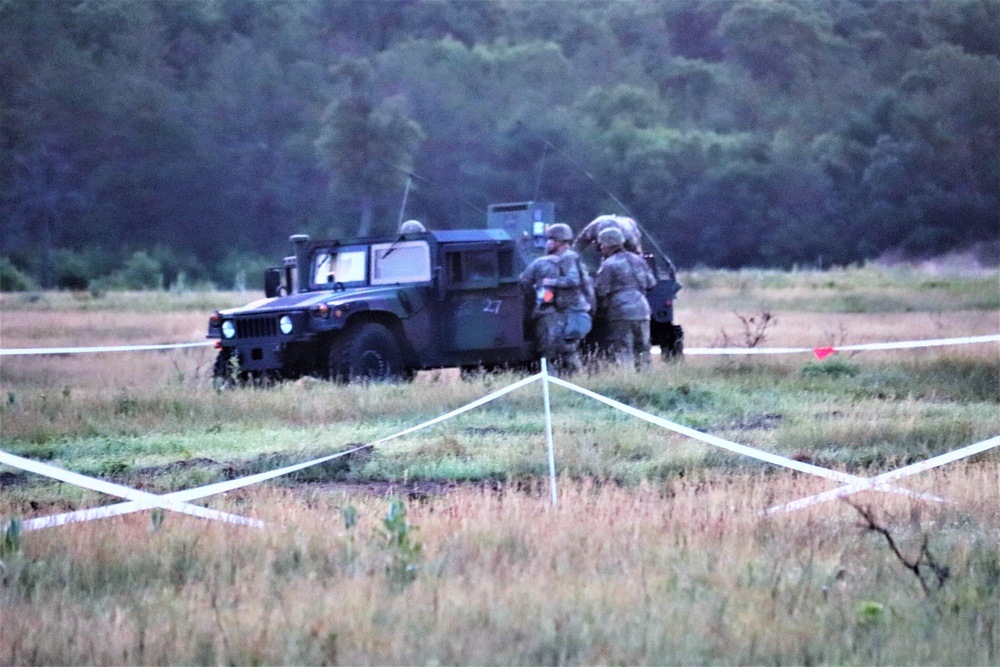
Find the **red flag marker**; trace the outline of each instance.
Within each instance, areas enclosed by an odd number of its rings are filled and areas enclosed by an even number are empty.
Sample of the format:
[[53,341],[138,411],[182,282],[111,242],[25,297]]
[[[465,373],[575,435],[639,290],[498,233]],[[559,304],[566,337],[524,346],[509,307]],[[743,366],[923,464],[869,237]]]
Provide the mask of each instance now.
[[822,348],[814,348],[813,352],[817,359],[821,361],[830,355],[836,352],[836,349],[832,347],[824,347]]

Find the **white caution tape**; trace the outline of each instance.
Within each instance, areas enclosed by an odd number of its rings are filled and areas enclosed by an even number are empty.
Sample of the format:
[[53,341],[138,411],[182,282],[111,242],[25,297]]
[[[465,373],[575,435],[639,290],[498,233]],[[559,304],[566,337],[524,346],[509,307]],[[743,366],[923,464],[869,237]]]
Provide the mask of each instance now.
[[334,454],[271,471],[188,490],[158,496],[62,470],[0,451],[0,462],[105,493],[126,498],[132,502],[28,520],[22,524],[24,531],[125,514],[153,507],[157,507],[240,524],[260,526],[262,522],[187,504],[188,501],[234,490],[281,476],[368,448],[440,423],[539,380],[545,375],[546,380],[603,403],[630,415],[706,443],[752,458],[809,474],[838,481],[846,485],[839,489],[788,504],[804,506],[864,489],[871,489],[940,502],[944,499],[931,495],[889,486],[888,482],[957,460],[1000,445],[1000,436],[902,469],[871,478],[865,478],[816,466],[736,443],[692,429],[634,408],[543,372],[530,376],[450,412],[376,441]]
[[[147,494],[163,503],[181,503],[231,491],[282,476],[375,446],[434,425],[475,408],[536,381],[541,377],[540,373],[519,381],[450,412],[394,434],[355,448],[271,471],[159,496]],[[126,514],[161,505],[148,502],[144,503],[120,493],[111,493],[133,501],[104,507],[77,511],[28,520],[22,523],[22,530],[29,531],[72,523],[93,520]],[[44,465],[19,457],[13,457],[37,465]],[[100,484],[109,484],[98,480],[90,480]],[[0,462],[9,463],[1,458]],[[14,465],[27,470],[24,466]],[[62,479],[74,483],[69,479]]]
[[209,346],[214,345],[214,341],[171,344],[160,344],[116,346],[74,347],[52,348],[16,348],[0,349],[0,356],[35,355],[54,355],[109,352],[155,350],[161,350]]
[[[369,445],[363,445],[358,447],[302,463],[296,464],[279,469],[236,479],[154,497],[168,502],[181,503],[223,493],[268,480],[347,455],[369,447]],[[66,513],[24,521],[21,528],[27,531],[63,525],[68,523],[88,521],[131,513],[149,508],[148,504],[133,501],[104,507]],[[264,526],[261,521],[255,525]]]
[[[865,478],[816,466],[729,441],[709,434],[704,433],[631,407],[556,377],[550,377],[548,381],[599,401],[635,417],[700,441],[752,458],[805,473],[838,481],[847,484],[864,484],[871,481]],[[921,494],[905,489],[894,488],[879,482],[877,490],[940,502],[944,500],[928,494]]]
[[954,338],[860,344],[810,348],[806,347],[766,348],[685,348],[684,354],[693,356],[708,355],[755,355],[813,353],[821,359],[834,352],[889,350],[972,344],[992,342],[1000,342],[1000,334],[992,335],[971,336]]
[[867,479],[864,483],[849,485],[828,491],[782,505],[770,508],[763,513],[769,515],[781,512],[789,512],[850,495],[862,491],[876,488],[881,484],[905,477],[918,474],[926,471],[988,450],[1000,446],[1000,435],[987,440],[917,463]]
[[1000,335],[985,335],[955,338],[892,342],[886,343],[874,343],[854,345],[836,346],[832,349],[839,351],[878,350],[901,349],[956,345],[996,342],[1000,341]]
[[0,450],[0,463],[72,484],[84,488],[134,501],[137,509],[148,509],[156,507],[210,519],[243,525],[261,526],[262,522],[244,517],[189,504],[116,484],[100,480],[4,452]]
[[480,406],[497,398],[539,380],[543,374],[538,373],[492,393],[446,414],[400,432],[373,442],[371,446],[377,446],[395,438],[403,436],[439,423]]
[[801,348],[770,348],[766,347],[760,348],[735,348],[731,347],[725,348],[686,348],[684,350],[684,355],[698,356],[723,355],[755,355],[786,354],[811,352],[814,348],[799,347]]

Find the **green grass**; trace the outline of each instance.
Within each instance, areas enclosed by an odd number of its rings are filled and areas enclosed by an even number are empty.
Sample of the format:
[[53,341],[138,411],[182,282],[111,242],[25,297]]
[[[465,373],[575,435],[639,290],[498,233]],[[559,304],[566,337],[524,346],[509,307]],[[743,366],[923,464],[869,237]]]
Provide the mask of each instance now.
[[[786,456],[806,457],[826,466],[873,472],[923,459],[1000,433],[1000,359],[985,357],[865,361],[860,358],[833,357],[822,362],[774,359],[732,362],[701,359],[678,364],[659,364],[643,375],[617,371],[575,378],[579,384],[620,402],[707,433]],[[320,382],[288,383],[273,387],[219,392],[206,385],[177,384],[149,391],[131,390],[27,396],[1,406],[3,448],[85,474],[126,480],[148,469],[197,458],[217,463],[200,477],[212,482],[267,455],[279,458],[271,463],[293,463],[384,438],[470,402],[517,379],[514,375],[437,385],[429,392],[427,385],[337,386]],[[538,382],[446,422],[381,445],[363,466],[329,468],[329,479],[357,481],[509,481],[547,475],[541,388]],[[581,395],[552,386],[554,440],[560,472],[574,479],[607,478],[634,485],[644,480],[662,480],[698,468],[732,470],[761,464],[724,453],[628,416]],[[58,484],[34,479],[31,486],[54,489]]]

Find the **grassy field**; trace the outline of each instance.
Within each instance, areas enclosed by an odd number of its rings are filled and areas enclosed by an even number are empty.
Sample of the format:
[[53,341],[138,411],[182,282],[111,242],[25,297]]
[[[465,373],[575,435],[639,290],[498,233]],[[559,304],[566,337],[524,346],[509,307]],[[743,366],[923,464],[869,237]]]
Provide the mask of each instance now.
[[[559,503],[550,505],[541,387],[536,383],[442,424],[284,479],[205,500],[204,505],[266,520],[258,531],[157,511],[23,534],[9,530],[0,549],[0,664],[326,663],[629,664],[998,664],[1000,653],[1000,456],[998,449],[905,480],[901,486],[949,499],[939,504],[868,492],[787,515],[763,518],[763,509],[835,487],[834,483],[737,456],[634,419],[560,387],[551,388]],[[341,387],[310,379],[269,388],[216,391],[209,377],[214,351],[209,347],[188,350],[1,358],[0,368],[0,449],[156,493],[173,491],[298,462],[392,435],[516,381],[514,374],[459,381],[454,371],[423,372],[413,384]],[[865,476],[878,474],[1000,434],[1000,354],[997,344],[842,354],[819,361],[809,355],[688,358],[637,374],[612,368],[573,379],[589,390],[713,435],[814,464]],[[825,272],[690,272],[676,307],[689,347],[760,345],[806,347],[1000,333],[1000,276],[867,268]],[[252,299],[244,294],[0,295],[0,346],[5,348],[201,341],[210,311]],[[24,519],[111,502],[98,494],[0,466],[0,517]]]

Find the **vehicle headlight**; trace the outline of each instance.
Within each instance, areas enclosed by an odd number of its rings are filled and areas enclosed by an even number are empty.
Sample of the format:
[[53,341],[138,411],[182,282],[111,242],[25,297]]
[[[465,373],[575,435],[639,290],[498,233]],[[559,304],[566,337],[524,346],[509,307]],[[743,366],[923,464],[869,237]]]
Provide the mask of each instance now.
[[285,315],[280,318],[279,323],[279,327],[282,333],[286,335],[290,334],[293,329],[293,323],[291,317],[287,315]]
[[221,330],[222,334],[225,338],[229,339],[234,337],[236,333],[235,324],[230,320],[226,320],[222,323]]

